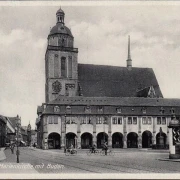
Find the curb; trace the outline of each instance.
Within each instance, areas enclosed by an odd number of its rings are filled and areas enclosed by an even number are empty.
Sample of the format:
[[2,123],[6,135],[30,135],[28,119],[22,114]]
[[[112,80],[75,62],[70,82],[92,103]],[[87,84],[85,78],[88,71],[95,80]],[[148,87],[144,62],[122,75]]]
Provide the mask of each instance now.
[[180,159],[156,159],[160,161],[165,161],[176,162],[180,162]]

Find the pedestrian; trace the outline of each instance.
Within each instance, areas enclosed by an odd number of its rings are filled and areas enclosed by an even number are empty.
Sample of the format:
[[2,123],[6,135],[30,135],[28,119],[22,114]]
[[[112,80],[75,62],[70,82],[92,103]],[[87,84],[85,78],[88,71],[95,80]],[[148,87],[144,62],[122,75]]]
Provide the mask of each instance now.
[[92,153],[95,153],[96,146],[97,145],[93,144],[92,149]]
[[12,144],[11,143],[10,148],[13,155],[14,153],[14,145]]
[[73,144],[71,144],[70,149],[70,153],[73,154],[74,147]]
[[107,155],[108,145],[107,147],[107,142],[104,142],[104,145],[105,155]]

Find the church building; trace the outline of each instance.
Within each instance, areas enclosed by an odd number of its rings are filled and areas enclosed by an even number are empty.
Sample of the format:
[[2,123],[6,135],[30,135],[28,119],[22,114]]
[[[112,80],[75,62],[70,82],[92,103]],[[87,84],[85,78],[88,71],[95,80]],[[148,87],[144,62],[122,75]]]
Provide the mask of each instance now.
[[44,149],[49,149],[54,148],[58,149],[66,147],[67,149],[72,143],[75,148],[88,148],[94,144],[100,149],[104,142],[107,142],[109,147],[116,148],[155,148],[162,147],[167,148],[169,143],[168,140],[169,132],[167,127],[171,119],[174,114],[178,120],[180,116],[180,99],[170,99],[164,98],[153,70],[152,68],[145,68],[133,67],[130,51],[130,36],[128,39],[128,51],[127,66],[123,67],[104,65],[78,64],[78,48],[74,47],[74,38],[69,28],[65,26],[65,12],[60,8],[56,13],[56,25],[50,31],[48,38],[48,43],[45,55],[45,102],[37,108],[38,119],[36,119],[37,133],[37,147]]

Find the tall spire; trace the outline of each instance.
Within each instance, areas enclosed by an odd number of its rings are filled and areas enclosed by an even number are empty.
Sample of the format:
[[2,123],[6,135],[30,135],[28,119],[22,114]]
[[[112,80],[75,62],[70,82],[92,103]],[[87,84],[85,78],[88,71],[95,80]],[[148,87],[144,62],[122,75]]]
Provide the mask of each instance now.
[[130,45],[130,36],[128,36],[128,52],[127,65],[128,70],[131,70],[132,68],[132,62],[131,58]]
[[130,34],[128,37],[128,59],[131,59],[130,48]]

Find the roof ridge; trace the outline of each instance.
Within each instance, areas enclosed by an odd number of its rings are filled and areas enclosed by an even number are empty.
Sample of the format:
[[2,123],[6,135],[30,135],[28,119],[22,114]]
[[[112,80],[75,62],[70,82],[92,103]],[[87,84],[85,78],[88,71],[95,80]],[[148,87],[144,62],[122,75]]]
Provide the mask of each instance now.
[[[127,67],[123,66],[109,65],[105,65],[107,64],[104,65],[100,64],[90,64],[78,63],[78,65],[89,65],[96,66],[100,66],[105,67],[103,66],[110,67],[118,67],[122,68],[127,69]],[[152,69],[154,68],[144,67],[132,67],[132,69]]]

